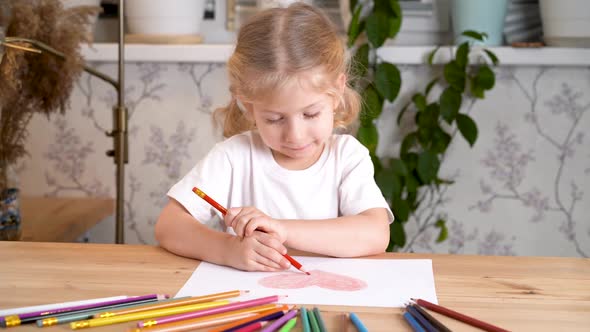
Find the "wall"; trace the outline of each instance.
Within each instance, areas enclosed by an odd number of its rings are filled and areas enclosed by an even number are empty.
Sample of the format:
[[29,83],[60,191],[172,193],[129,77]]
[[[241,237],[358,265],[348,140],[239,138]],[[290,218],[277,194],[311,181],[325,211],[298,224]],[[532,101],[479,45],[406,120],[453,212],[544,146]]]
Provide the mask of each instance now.
[[[485,100],[468,105],[465,110],[473,116],[479,127],[479,138],[472,149],[461,139],[455,139],[443,164],[444,174],[456,183],[429,196],[428,203],[421,208],[418,220],[412,221],[406,251],[502,255],[590,256],[590,153],[587,132],[590,128],[590,68],[500,67],[497,71],[497,85]],[[220,137],[213,128],[210,116],[212,110],[228,101],[225,66],[216,64],[172,64],[134,63],[127,66],[126,89],[130,118],[130,160],[126,173],[126,243],[154,243],[153,226],[161,208],[166,202],[165,192],[205,154]],[[105,156],[105,151],[112,148],[112,140],[103,134],[112,128],[112,107],[115,103],[115,92],[109,85],[83,74],[72,96],[71,105],[65,116],[38,117],[31,122],[28,149],[30,157],[23,161],[19,172],[23,193],[33,195],[64,196],[115,196],[115,169],[112,159]],[[399,106],[394,104],[378,123],[382,130],[380,155],[394,154],[400,145],[394,123]],[[401,101],[408,99],[416,88],[423,88],[431,74],[423,66],[404,66]],[[114,218],[109,218],[90,231],[88,237],[91,242],[114,242]],[[449,238],[441,244],[434,243],[439,231],[434,225],[439,216],[446,219],[449,226]],[[97,68],[116,76],[116,64],[96,64]]]

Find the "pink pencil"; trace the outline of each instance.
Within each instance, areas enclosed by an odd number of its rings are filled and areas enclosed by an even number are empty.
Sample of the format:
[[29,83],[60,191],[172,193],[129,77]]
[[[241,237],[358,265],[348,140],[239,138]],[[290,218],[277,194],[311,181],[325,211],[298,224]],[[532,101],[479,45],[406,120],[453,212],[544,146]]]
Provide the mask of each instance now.
[[183,320],[201,317],[203,316],[221,313],[229,311],[243,309],[251,307],[270,303],[277,302],[281,296],[276,295],[255,299],[232,303],[222,306],[201,310],[199,311],[161,317],[152,320],[144,321],[137,323],[138,328],[150,327],[163,324],[175,322]]

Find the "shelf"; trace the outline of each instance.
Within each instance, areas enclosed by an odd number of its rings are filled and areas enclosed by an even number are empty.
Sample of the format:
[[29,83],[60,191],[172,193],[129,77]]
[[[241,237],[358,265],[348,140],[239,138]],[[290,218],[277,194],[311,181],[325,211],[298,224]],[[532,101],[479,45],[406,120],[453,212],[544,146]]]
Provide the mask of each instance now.
[[[229,44],[170,45],[126,44],[125,49],[125,62],[181,62],[204,63],[225,63],[232,53],[234,46]],[[590,48],[558,48],[554,47],[532,48],[490,47],[489,49],[495,53],[500,60],[501,65],[516,66],[590,66]],[[379,57],[396,64],[418,65],[425,64],[428,54],[433,50],[435,46],[385,46],[378,50]],[[88,62],[116,62],[118,58],[118,49],[117,44],[105,43],[82,47],[82,53]],[[447,62],[449,55],[449,46],[440,49],[435,58],[435,63]]]

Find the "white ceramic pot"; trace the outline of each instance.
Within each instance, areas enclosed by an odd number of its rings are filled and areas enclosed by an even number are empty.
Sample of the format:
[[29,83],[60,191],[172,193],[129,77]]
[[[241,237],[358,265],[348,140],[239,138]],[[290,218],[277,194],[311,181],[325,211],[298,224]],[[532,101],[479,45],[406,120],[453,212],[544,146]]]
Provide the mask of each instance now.
[[204,12],[204,4],[205,0],[126,0],[125,17],[127,24],[128,32],[132,34],[163,35],[194,35],[199,34]]
[[540,7],[544,39],[546,44],[552,46],[575,47],[590,47],[590,1],[586,0],[562,0],[558,1],[552,0],[540,0]]

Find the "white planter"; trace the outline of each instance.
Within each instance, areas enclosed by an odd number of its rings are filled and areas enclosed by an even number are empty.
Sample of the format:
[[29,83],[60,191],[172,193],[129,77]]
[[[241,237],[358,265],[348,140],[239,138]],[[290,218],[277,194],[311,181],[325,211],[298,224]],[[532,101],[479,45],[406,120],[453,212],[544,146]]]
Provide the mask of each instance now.
[[125,16],[128,32],[132,34],[161,35],[196,35],[200,33],[200,28],[204,12],[204,4],[205,0],[126,0]]
[[590,47],[590,1],[586,0],[562,0],[558,1],[552,0],[540,0],[540,7],[544,38],[545,43],[550,46],[573,47]]

